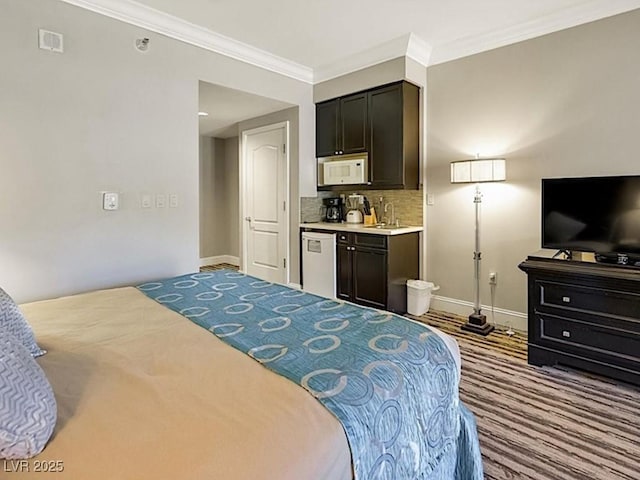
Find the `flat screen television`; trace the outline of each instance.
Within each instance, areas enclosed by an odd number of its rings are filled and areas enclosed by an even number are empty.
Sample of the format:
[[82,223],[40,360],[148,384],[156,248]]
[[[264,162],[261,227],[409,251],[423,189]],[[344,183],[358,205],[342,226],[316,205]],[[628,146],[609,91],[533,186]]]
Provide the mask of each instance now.
[[619,176],[542,179],[542,247],[566,251],[595,252],[603,255],[616,253],[634,255],[640,254],[640,175],[636,176]]

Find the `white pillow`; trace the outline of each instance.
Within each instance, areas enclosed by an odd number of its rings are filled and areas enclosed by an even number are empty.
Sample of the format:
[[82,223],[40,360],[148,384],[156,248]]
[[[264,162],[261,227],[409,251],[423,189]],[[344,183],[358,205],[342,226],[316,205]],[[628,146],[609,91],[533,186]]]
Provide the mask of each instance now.
[[9,334],[0,329],[0,459],[26,459],[36,455],[42,451],[52,434],[57,418],[57,406],[51,386],[42,369],[21,342]]
[[19,308],[12,298],[0,287],[0,332],[4,331],[19,340],[29,351],[33,357],[39,357],[47,352],[41,349],[37,344],[32,330]]

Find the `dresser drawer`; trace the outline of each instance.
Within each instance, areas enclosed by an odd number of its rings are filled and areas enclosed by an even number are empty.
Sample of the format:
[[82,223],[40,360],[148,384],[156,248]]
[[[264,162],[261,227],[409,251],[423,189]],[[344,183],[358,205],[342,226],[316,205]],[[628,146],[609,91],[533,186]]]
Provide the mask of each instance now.
[[626,330],[608,328],[604,326],[592,324],[568,318],[542,314],[537,314],[539,342],[552,346],[561,347],[567,351],[572,347],[579,351],[586,351],[610,357],[615,357],[634,362],[640,362],[640,334]]
[[577,311],[609,317],[621,317],[640,321],[640,293],[626,292],[614,290],[573,285],[546,281],[536,281],[539,292],[539,304],[540,310],[552,311],[554,309]]
[[337,235],[337,239],[338,243],[352,243],[353,241],[353,234],[351,233],[338,232]]
[[387,236],[383,235],[369,234],[360,234],[356,233],[354,243],[357,246],[361,246],[374,248],[387,249]]

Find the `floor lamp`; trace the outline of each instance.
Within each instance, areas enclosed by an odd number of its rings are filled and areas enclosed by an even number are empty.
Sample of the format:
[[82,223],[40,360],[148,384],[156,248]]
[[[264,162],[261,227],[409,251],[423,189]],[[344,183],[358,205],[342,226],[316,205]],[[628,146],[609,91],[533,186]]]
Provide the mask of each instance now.
[[495,327],[487,322],[486,316],[481,313],[480,290],[480,264],[481,260],[480,243],[480,209],[482,198],[479,184],[485,182],[505,181],[506,177],[505,159],[476,159],[451,162],[451,183],[475,183],[475,194],[474,198],[475,210],[475,238],[474,265],[474,296],[474,313],[468,316],[468,320],[461,329],[487,336]]

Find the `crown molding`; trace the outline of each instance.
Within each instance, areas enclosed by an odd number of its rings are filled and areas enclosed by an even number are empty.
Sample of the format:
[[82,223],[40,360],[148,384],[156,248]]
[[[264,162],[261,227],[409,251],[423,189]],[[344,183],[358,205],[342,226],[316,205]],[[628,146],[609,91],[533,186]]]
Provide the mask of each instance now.
[[610,0],[593,0],[585,4],[567,8],[560,11],[535,20],[519,24],[500,30],[484,34],[469,36],[444,44],[434,46],[429,65],[434,65],[501,47],[580,25],[640,8],[640,0],[618,0],[614,2]]
[[313,82],[313,72],[311,68],[272,54],[268,52],[230,38],[163,12],[131,0],[60,0],[62,1],[147,30],[155,32],[169,37],[231,58],[310,84]]
[[60,0],[66,3],[160,34],[309,84],[322,82],[400,57],[408,57],[425,66],[430,66],[486,51],[640,8],[640,0],[594,0],[579,6],[571,7],[539,19],[484,34],[469,36],[433,47],[415,34],[410,33],[324,66],[313,69],[233,39],[166,13],[131,0]]
[[406,52],[406,56],[412,59],[425,67],[429,65],[431,54],[433,49],[431,45],[415,34],[411,33],[409,39]]
[[332,79],[341,76],[397,58],[407,56],[418,62],[426,67],[429,62],[431,48],[424,40],[412,33],[409,33],[373,47],[366,50],[343,58],[330,64],[319,67],[314,70],[314,83],[318,83]]

